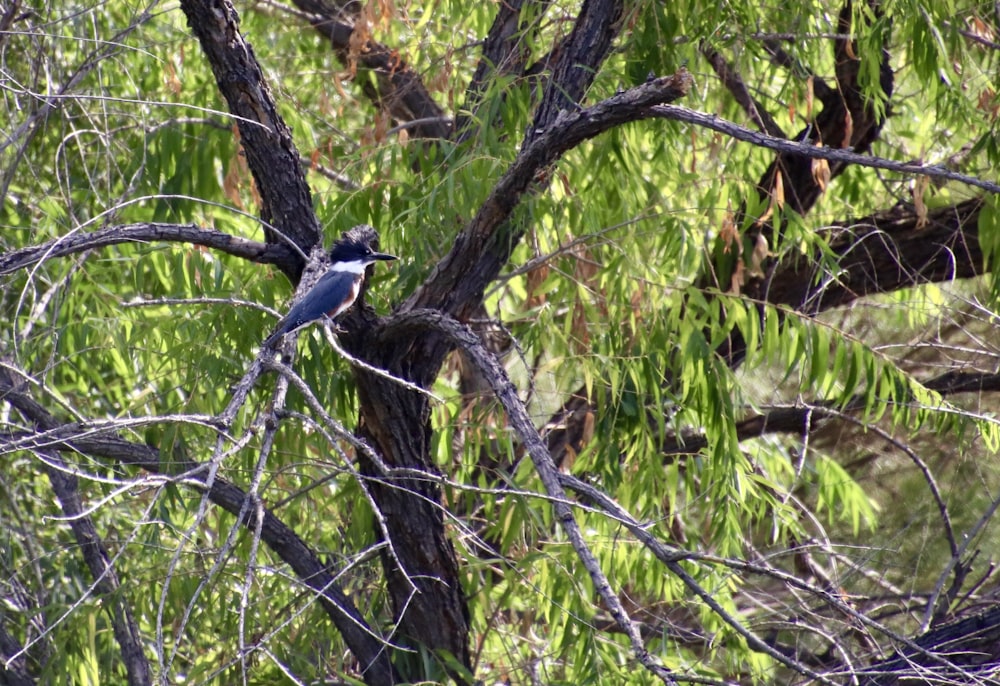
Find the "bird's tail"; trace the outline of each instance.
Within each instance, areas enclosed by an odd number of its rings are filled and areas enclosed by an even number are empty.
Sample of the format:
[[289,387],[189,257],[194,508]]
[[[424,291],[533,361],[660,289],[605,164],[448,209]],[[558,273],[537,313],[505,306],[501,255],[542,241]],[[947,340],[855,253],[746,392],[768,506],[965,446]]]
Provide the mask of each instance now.
[[272,348],[276,347],[283,337],[289,330],[287,322],[281,322],[273,333],[264,340],[262,347],[267,348]]

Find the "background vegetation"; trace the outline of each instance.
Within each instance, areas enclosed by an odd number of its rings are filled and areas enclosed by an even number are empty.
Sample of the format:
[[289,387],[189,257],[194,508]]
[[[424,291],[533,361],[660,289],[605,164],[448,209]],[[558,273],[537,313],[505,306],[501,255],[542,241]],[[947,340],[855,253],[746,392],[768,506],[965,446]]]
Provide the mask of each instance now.
[[[638,683],[987,683],[1000,665],[996,510],[1000,502],[997,310],[1000,12],[994,2],[967,0],[466,2],[114,2],[7,0],[0,7],[0,522],[0,684]],[[259,348],[283,310],[316,279],[331,241],[360,224],[375,226],[383,249],[402,258],[370,272],[367,291],[335,335],[318,325],[286,340],[280,354]]]

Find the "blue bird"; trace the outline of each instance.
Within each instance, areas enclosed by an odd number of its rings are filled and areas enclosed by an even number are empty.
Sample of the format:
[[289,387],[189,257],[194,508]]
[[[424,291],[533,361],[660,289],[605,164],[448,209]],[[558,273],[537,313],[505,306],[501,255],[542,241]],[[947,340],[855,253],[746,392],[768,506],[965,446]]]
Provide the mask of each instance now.
[[336,242],[330,251],[331,267],[299,302],[292,307],[288,313],[279,323],[276,329],[264,342],[265,347],[273,346],[284,335],[325,317],[334,319],[351,307],[359,293],[367,266],[377,261],[397,260],[396,256],[373,251],[369,239],[348,237]]

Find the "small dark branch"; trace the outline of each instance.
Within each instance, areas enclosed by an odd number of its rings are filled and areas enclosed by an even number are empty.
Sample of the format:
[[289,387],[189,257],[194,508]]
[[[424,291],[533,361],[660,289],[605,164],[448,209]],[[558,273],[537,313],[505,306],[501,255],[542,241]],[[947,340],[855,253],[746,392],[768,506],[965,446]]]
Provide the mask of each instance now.
[[28,673],[27,662],[23,649],[17,640],[7,631],[7,614],[3,612],[0,616],[0,684],[7,686],[36,686],[36,680]]
[[392,326],[380,332],[382,337],[396,338],[432,329],[447,337],[477,367],[508,416],[512,427],[531,458],[548,495],[556,517],[605,605],[619,627],[629,638],[633,652],[640,663],[666,685],[677,684],[673,674],[649,653],[645,647],[636,624],[632,621],[589,547],[576,520],[559,479],[559,472],[516,389],[495,356],[487,350],[471,329],[437,310],[414,310],[392,316]]
[[[501,75],[522,73],[526,56],[524,31],[534,30],[534,26],[525,26],[525,9],[531,9],[534,15],[540,16],[549,3],[524,0],[505,0],[497,5],[497,15],[483,43],[481,57],[466,92],[464,105],[456,117],[456,142],[461,142],[468,138],[474,129],[473,123],[477,115],[487,83]],[[489,121],[482,124],[489,125]]]
[[744,111],[757,126],[762,131],[775,138],[787,138],[785,133],[762,104],[753,98],[741,76],[725,58],[708,43],[703,43],[700,49],[720,79]]
[[300,157],[300,162],[305,169],[315,172],[332,181],[344,190],[355,191],[361,190],[362,186],[349,177],[334,170],[314,162],[310,159],[306,157]]
[[525,144],[530,143],[558,120],[563,112],[578,111],[583,97],[610,51],[611,45],[620,30],[624,4],[619,0],[585,0],[567,42],[560,53],[556,55],[551,78],[547,84],[532,124],[525,138]]
[[479,92],[488,78],[497,74],[507,74],[519,71],[522,60],[518,49],[522,42],[521,33],[522,14],[526,4],[535,8],[535,13],[540,15],[544,7],[550,2],[538,2],[534,0],[506,0],[498,5],[497,15],[483,43],[481,57],[471,81],[469,89],[470,94]]
[[[965,531],[960,545],[953,551],[952,556],[941,572],[927,603],[922,628],[940,622],[951,612],[953,603],[958,597],[975,560],[979,554],[979,549],[967,555],[968,550],[982,531],[993,519],[1000,506],[1000,497],[996,497],[989,505],[973,526]],[[944,592],[945,584],[949,575],[953,575],[953,581],[948,591]]]
[[693,81],[684,69],[673,76],[659,78],[625,91],[586,109],[563,113],[546,130],[539,132],[521,151],[511,166],[498,182],[475,216],[457,237],[449,254],[444,257],[427,280],[401,307],[402,311],[426,307],[438,307],[461,320],[466,312],[480,303],[485,285],[493,281],[509,257],[520,236],[496,230],[507,220],[523,194],[544,178],[548,167],[566,152],[584,141],[622,124],[658,115],[656,105],[685,96]]
[[[820,101],[825,103],[836,91],[829,86],[825,80],[811,73],[800,61],[788,54],[780,44],[780,40],[800,40],[801,36],[789,34],[787,38],[783,36],[753,36],[763,40],[764,49],[771,57],[771,62],[778,66],[784,67],[803,80],[812,77],[814,94]],[[826,37],[840,38],[840,35],[824,36]]]
[[[846,0],[838,16],[838,33],[843,36],[834,39],[836,91],[819,94],[824,108],[796,138],[805,142],[852,149],[855,153],[866,153],[877,139],[885,120],[894,87],[893,73],[889,63],[889,52],[883,48],[878,66],[882,95],[885,104],[881,111],[861,92],[860,79],[862,61],[855,56],[858,52],[858,45],[849,34],[857,31],[852,25],[852,0]],[[770,193],[775,168],[781,170],[786,198],[792,208],[800,214],[808,212],[824,191],[814,178],[811,159],[797,156],[780,155],[761,178],[760,189],[762,196]],[[829,168],[831,180],[844,172],[846,164],[835,161]],[[874,15],[879,15],[881,11],[876,2],[868,1]]]
[[784,153],[792,153],[808,159],[824,159],[843,164],[856,164],[861,166],[956,181],[983,189],[993,193],[1000,193],[1000,185],[994,182],[955,172],[940,165],[928,165],[915,162],[900,162],[858,153],[850,149],[819,146],[806,142],[776,138],[741,126],[718,117],[679,106],[666,104],[650,108],[651,116],[688,123],[719,132],[736,139],[761,147]]
[[361,3],[341,3],[343,7],[312,0],[292,0],[297,7],[307,13],[314,29],[329,40],[339,61],[348,69],[359,68],[375,74],[376,84],[364,84],[361,89],[377,108],[387,111],[397,124],[419,120],[423,122],[412,129],[414,137],[426,139],[445,139],[452,133],[451,123],[440,106],[435,102],[420,77],[398,51],[369,38],[356,45],[351,46]]
[[46,472],[76,540],[85,562],[95,581],[94,588],[104,607],[109,613],[115,638],[119,645],[127,676],[129,686],[143,686],[152,683],[152,674],[149,663],[142,650],[143,638],[139,630],[125,594],[121,592],[121,584],[110,555],[91,517],[85,513],[79,491],[78,479],[58,456],[50,451],[39,451]]
[[[215,75],[217,86],[237,119],[242,147],[262,201],[261,215],[267,225],[273,225],[276,229],[264,228],[268,244],[279,244],[288,238],[303,254],[322,241],[322,231],[312,206],[311,193],[289,128],[280,116],[252,47],[240,33],[238,15],[229,0],[182,0],[181,7]],[[294,268],[284,272],[296,283],[305,264],[299,261]]]
[[298,259],[293,249],[284,244],[266,244],[231,235],[217,230],[190,224],[137,223],[110,227],[90,232],[72,233],[46,243],[13,251],[0,255],[0,275],[10,273],[50,259],[80,253],[88,250],[126,243],[178,242],[204,246],[258,263],[276,265],[286,272],[296,264]]
[[990,40],[987,38],[967,29],[961,28],[957,30],[959,34],[980,45],[991,49],[1000,51],[1000,43]]
[[7,33],[18,17],[21,16],[21,0],[10,0],[0,16],[0,49],[4,46],[8,37]]
[[[366,683],[372,686],[389,686],[400,681],[389,659],[388,645],[381,635],[370,627],[335,580],[335,576],[297,534],[267,508],[246,508],[248,493],[216,474],[207,488],[207,495],[212,502],[233,515],[242,516],[241,525],[253,529],[259,526],[262,540],[292,569],[301,580],[316,592],[325,611],[344,638],[346,644],[361,665]],[[162,458],[159,450],[151,446],[130,442],[116,435],[112,426],[102,432],[88,431],[82,436],[69,425],[62,424],[25,391],[24,373],[19,373],[13,365],[0,365],[0,399],[16,409],[40,431],[39,444],[48,450],[84,454],[111,460],[123,465],[137,466],[151,473],[164,475],[197,488],[206,488],[210,471],[208,464],[191,462],[179,465]],[[20,437],[13,449],[30,449],[35,448]],[[7,448],[7,437],[0,437],[0,451]],[[262,523],[256,518],[259,511],[263,519]]]
[[946,397],[953,394],[962,393],[1000,392],[1000,374],[996,374],[973,372],[965,372],[955,370],[944,373],[923,384],[929,389],[937,392]]

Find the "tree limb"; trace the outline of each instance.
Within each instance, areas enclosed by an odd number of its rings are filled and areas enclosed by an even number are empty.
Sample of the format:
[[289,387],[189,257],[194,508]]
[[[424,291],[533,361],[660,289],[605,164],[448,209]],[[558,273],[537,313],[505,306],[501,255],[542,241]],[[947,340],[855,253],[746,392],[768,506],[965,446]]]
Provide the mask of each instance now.
[[613,41],[620,31],[624,4],[621,0],[585,0],[578,14],[567,42],[555,57],[551,77],[546,86],[532,124],[525,137],[526,146],[558,120],[564,112],[578,110],[582,100],[607,56]]
[[[240,33],[238,15],[229,0],[181,0],[181,7],[215,75],[217,84],[238,124],[241,144],[262,201],[261,215],[265,222],[265,234],[268,244],[276,244],[288,239],[305,255],[322,240],[322,229],[313,210],[311,193],[289,128],[280,116],[252,47]],[[284,272],[296,283],[305,261]]]
[[419,75],[403,58],[398,51],[371,39],[366,26],[359,29],[358,23],[368,21],[359,11],[364,5],[356,2],[329,3],[318,0],[292,0],[297,7],[307,13],[314,29],[329,40],[339,60],[352,72],[359,66],[375,75],[375,84],[357,79],[363,91],[376,107],[385,110],[398,123],[421,121],[412,129],[416,138],[431,139],[446,139],[452,132],[451,120],[444,116],[444,110],[434,101]]
[[924,284],[978,276],[984,272],[984,261],[978,234],[978,221],[984,200],[975,198],[955,205],[939,208],[922,217],[912,207],[899,205],[887,211],[835,224],[830,230],[829,250],[839,257],[836,274],[822,274],[822,261],[793,256],[777,264],[769,276],[752,278],[744,286],[743,293],[749,298],[777,305],[787,305],[799,313],[811,315],[850,303],[859,298]]
[[[863,686],[892,686],[923,683],[991,683],[995,678],[1000,657],[1000,608],[994,607],[986,612],[938,627],[922,636],[890,659],[874,664],[861,675]],[[945,663],[940,658],[941,654],[947,656],[949,662]]]
[[511,227],[504,231],[497,230],[509,217],[521,198],[558,158],[583,142],[622,124],[658,115],[656,105],[685,96],[694,81],[683,69],[673,76],[662,77],[620,93],[590,107],[572,112],[563,112],[546,129],[536,132],[495,186],[475,216],[458,235],[449,253],[441,260],[427,279],[400,307],[401,311],[430,307],[437,307],[460,320],[480,301],[486,285],[494,279],[507,261],[522,231]]
[[[456,115],[455,128],[455,141],[460,144],[474,132],[474,123],[480,107],[487,82],[501,75],[519,73],[523,70],[525,37],[523,32],[529,29],[523,26],[528,10],[538,8],[536,14],[541,15],[549,1],[541,2],[530,0],[506,0],[498,4],[496,17],[483,43],[482,54],[465,93],[465,103]],[[486,127],[492,122],[481,122]]]
[[8,686],[36,686],[36,681],[29,673],[27,668],[24,650],[16,639],[7,631],[6,622],[6,613],[0,615],[0,682]]
[[725,58],[708,43],[703,43],[699,49],[709,62],[716,74],[733,96],[738,104],[756,125],[762,131],[773,137],[780,138],[788,138],[784,132],[765,107],[753,97],[739,73]]
[[[737,437],[741,442],[769,434],[786,433],[802,436],[816,430],[825,420],[842,416],[846,413],[864,408],[864,394],[858,394],[854,399],[836,409],[834,403],[822,402],[811,403],[807,406],[782,407],[746,418],[736,424]],[[1000,391],[1000,374],[976,372],[951,371],[924,382],[923,386],[946,397],[958,393]],[[666,455],[695,454],[708,445],[704,436],[689,434],[669,438],[661,444],[661,451]]]
[[178,242],[204,246],[257,263],[275,265],[286,272],[298,263],[299,259],[293,248],[283,244],[267,244],[254,241],[213,229],[191,224],[170,224],[144,222],[108,227],[94,231],[72,233],[42,244],[0,254],[0,275],[8,274],[50,259],[123,243]]
[[916,162],[898,162],[887,159],[854,152],[850,149],[829,147],[806,142],[778,138],[746,128],[722,118],[676,105],[660,105],[651,108],[651,116],[688,123],[722,133],[736,139],[761,147],[784,153],[794,153],[810,159],[821,159],[908,174],[913,174],[954,181],[983,189],[992,193],[1000,193],[1000,184],[987,180],[953,171],[941,165],[933,165]]

